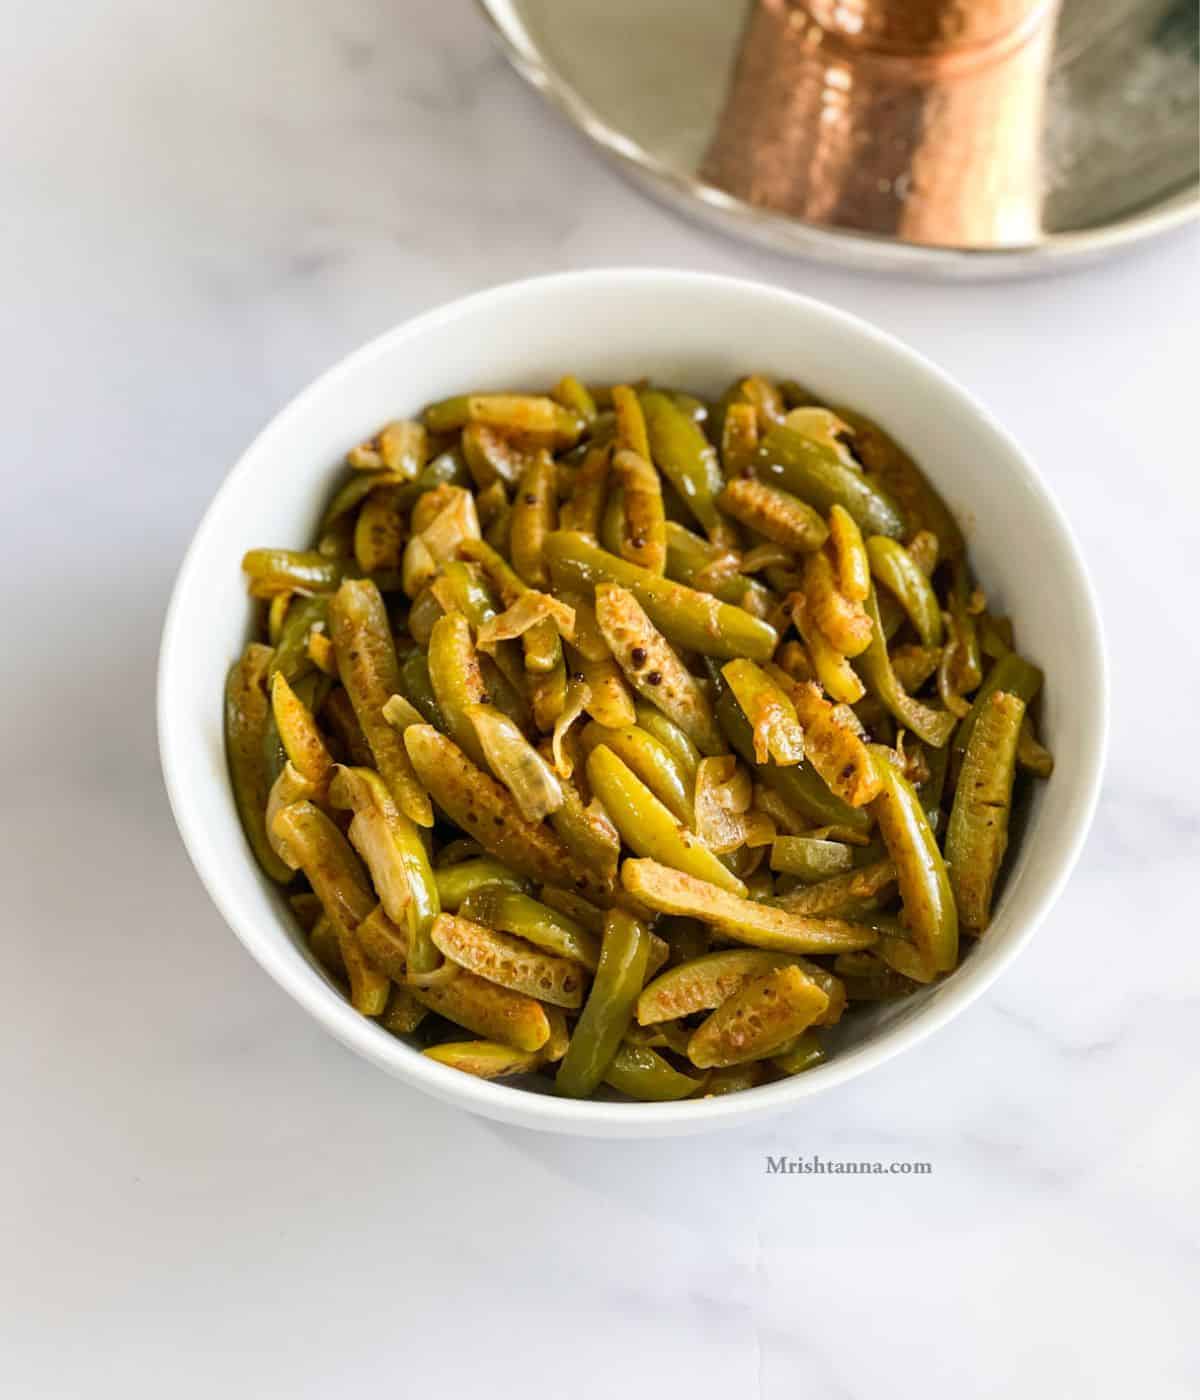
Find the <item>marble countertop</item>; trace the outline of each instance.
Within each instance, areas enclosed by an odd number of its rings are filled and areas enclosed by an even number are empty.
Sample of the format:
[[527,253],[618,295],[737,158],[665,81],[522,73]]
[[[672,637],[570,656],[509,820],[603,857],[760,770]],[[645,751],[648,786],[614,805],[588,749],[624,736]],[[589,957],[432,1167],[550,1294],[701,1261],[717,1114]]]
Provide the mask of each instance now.
[[[321,3],[19,0],[7,18],[0,100],[6,133],[3,249],[6,670],[0,853],[7,989],[0,1052],[0,1388],[13,1397],[214,1397],[530,1394],[815,1397],[1190,1396],[1200,1388],[1197,1348],[1200,961],[1193,882],[1200,864],[1200,804],[1191,760],[1200,653],[1191,613],[1199,580],[1200,463],[1196,460],[1197,236],[1190,230],[1086,273],[1009,285],[944,286],[857,276],[761,254],[680,221],[626,185],[516,79],[467,0]],[[366,338],[443,298],[535,271],[617,263],[667,264],[747,275],[811,293],[879,322],[948,368],[1018,432],[1064,502],[1095,572],[1108,629],[1115,691],[1111,762],[1095,829],[1076,877],[1037,939],[991,993],[947,1029],[886,1067],[759,1128],[643,1145],[552,1139],[477,1121],[409,1091],[337,1046],[251,962],[204,896],[175,833],[158,773],[153,722],[154,665],[163,607],[183,547],[224,472],[256,429],[315,373]],[[767,1153],[931,1162],[927,1177],[767,1176]]]

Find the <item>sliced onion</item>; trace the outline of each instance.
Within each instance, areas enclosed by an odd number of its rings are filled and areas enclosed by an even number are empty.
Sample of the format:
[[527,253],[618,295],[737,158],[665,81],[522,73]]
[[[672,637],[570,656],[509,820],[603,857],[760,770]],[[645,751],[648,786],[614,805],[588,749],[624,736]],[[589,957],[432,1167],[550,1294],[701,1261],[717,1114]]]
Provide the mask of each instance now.
[[568,779],[572,776],[574,765],[564,746],[564,740],[571,726],[591,703],[591,689],[584,681],[572,681],[567,687],[563,709],[555,722],[551,742],[554,769],[561,778]]
[[749,775],[731,754],[702,759],[698,765],[695,786],[696,833],[704,844],[716,854],[726,854],[746,845],[747,831],[746,813],[753,793],[753,786]]
[[851,427],[830,410],[817,407],[804,407],[790,410],[784,417],[784,424],[792,430],[834,451],[845,464],[861,472],[861,465],[849,450],[844,439],[854,437]]
[[575,614],[573,609],[547,594],[531,589],[521,595],[509,608],[481,625],[477,634],[477,647],[486,652],[494,652],[499,642],[519,638],[536,625],[548,619],[553,622],[563,640],[573,641],[575,633]]
[[489,765],[498,778],[509,790],[526,820],[539,822],[562,806],[564,798],[562,787],[553,769],[529,742],[516,724],[503,713],[489,705],[475,704],[466,707]]

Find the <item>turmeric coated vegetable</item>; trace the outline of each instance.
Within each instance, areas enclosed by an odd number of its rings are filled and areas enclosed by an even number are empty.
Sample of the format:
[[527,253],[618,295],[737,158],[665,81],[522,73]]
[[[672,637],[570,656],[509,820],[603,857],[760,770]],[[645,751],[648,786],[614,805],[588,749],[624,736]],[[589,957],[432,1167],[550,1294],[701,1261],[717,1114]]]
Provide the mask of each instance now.
[[1043,673],[1018,651],[1020,623],[993,606],[948,506],[904,449],[856,409],[830,407],[796,381],[742,373],[715,399],[632,375],[612,385],[566,373],[544,391],[461,392],[359,433],[331,485],[310,547],[252,549],[242,559],[256,627],[226,681],[225,733],[231,792],[253,854],[295,913],[303,956],[360,1012],[437,1063],[497,1083],[491,1094],[552,1085],[562,1094],[667,1104],[780,1082],[860,1043],[870,1007],[934,989],[960,962],[959,928],[980,935],[1002,905],[1011,812],[1019,788],[1054,771],[1036,705]]
[[770,610],[774,600],[772,592],[762,584],[738,570],[739,556],[720,544],[714,544],[675,521],[667,520],[665,528],[667,547],[666,573],[670,579],[711,595],[726,603],[740,608],[756,617],[763,618]]
[[772,1065],[784,1075],[793,1075],[803,1072],[821,1063],[825,1058],[825,1052],[816,1033],[810,1030],[804,1032],[791,1043],[773,1055],[771,1059]]
[[854,808],[861,808],[878,793],[879,781],[866,746],[856,730],[853,715],[833,705],[821,695],[819,688],[809,681],[788,686],[788,692],[805,736],[806,753],[810,762],[832,792]]
[[1032,703],[1042,685],[1043,676],[1041,671],[1012,650],[996,662],[976,693],[971,709],[961,722],[955,734],[952,747],[954,757],[960,761],[967,750],[976,725],[994,693],[1001,689],[1020,698],[1027,706]]
[[752,733],[755,762],[761,766],[771,761],[784,767],[800,763],[805,755],[804,734],[791,701],[775,682],[754,663],[744,659],[728,662],[722,669],[722,675],[749,724]]
[[577,878],[574,887],[607,905],[608,894],[615,884],[621,846],[620,835],[605,807],[594,797],[590,803],[585,803],[580,790],[573,782],[562,785],[563,805],[551,815],[550,825],[577,866],[589,872],[588,886]]
[[428,1048],[423,1052],[426,1057],[456,1070],[486,1079],[494,1079],[533,1072],[543,1063],[542,1053],[535,1051],[523,1051],[495,1042],[478,1040],[467,1042],[447,1042]]
[[689,1043],[688,1056],[698,1068],[724,1067],[767,1056],[785,1045],[819,1018],[829,1002],[825,993],[795,965],[790,965],[749,980],[696,1030]]
[[905,522],[901,511],[882,486],[872,482],[861,472],[846,464],[835,450],[814,438],[785,425],[775,425],[766,435],[754,454],[754,469],[759,479],[788,491],[820,512],[827,512],[835,504],[842,506],[865,534],[880,534],[898,538],[904,534]]
[[767,1061],[748,1061],[728,1068],[720,1068],[709,1071],[703,1081],[701,1097],[706,1098],[720,1097],[750,1089],[762,1084],[768,1076]]
[[853,704],[863,697],[866,690],[846,655],[838,650],[818,625],[806,594],[794,593],[790,600],[792,619],[807,649],[807,659],[810,670],[832,700],[845,704]]
[[644,412],[635,389],[627,385],[617,385],[612,388],[612,406],[615,417],[615,440],[619,448],[636,454],[646,461],[650,458],[650,448]]
[[734,751],[747,762],[755,765],[754,772],[807,818],[817,823],[843,826],[865,832],[869,825],[869,816],[863,811],[851,806],[828,787],[808,760],[794,766],[782,767],[775,763],[757,764],[750,721],[742,711],[731,691],[726,690],[718,698],[715,712]]
[[955,726],[955,717],[950,711],[936,710],[909,696],[902,688],[894,672],[888,652],[876,594],[872,588],[867,599],[866,610],[872,624],[872,636],[868,647],[857,660],[857,668],[871,690],[895,719],[932,747],[939,748],[947,743]]
[[372,491],[359,509],[353,541],[355,558],[359,568],[366,574],[382,570],[397,570],[401,568],[406,535],[404,519],[395,488],[385,486]]
[[232,787],[240,819],[253,852],[262,869],[272,879],[285,884],[290,878],[290,870],[275,853],[269,840],[266,823],[267,805],[272,786],[265,748],[270,708],[266,687],[266,678],[272,655],[271,648],[252,642],[230,671],[225,691],[225,740]]
[[247,552],[243,559],[242,567],[249,577],[252,596],[269,599],[280,593],[326,593],[335,591],[347,569],[344,561],[328,558],[317,551],[302,551],[258,549]]
[[545,952],[573,960],[591,971],[595,971],[599,956],[599,944],[594,934],[567,914],[540,902],[517,890],[494,882],[469,894],[461,905],[463,915],[493,928],[511,933]]
[[591,448],[577,472],[571,496],[559,508],[559,527],[565,531],[582,533],[595,538],[599,532],[602,516],[609,493],[609,482],[612,450],[606,445]]
[[830,541],[836,568],[837,585],[841,593],[852,602],[862,603],[866,599],[870,584],[870,566],[868,549],[857,523],[841,505],[834,504],[829,511]]
[[671,484],[703,528],[711,535],[722,528],[722,518],[715,499],[724,486],[715,448],[707,440],[703,432],[669,395],[654,390],[639,395],[645,421],[649,452],[645,453]]
[[763,536],[793,550],[806,552],[819,549],[828,537],[829,529],[821,514],[803,501],[785,491],[749,477],[729,482],[718,499],[721,507],[736,520]]
[[598,724],[618,728],[632,724],[636,714],[633,696],[616,662],[609,657],[594,661],[580,656],[576,662],[568,650],[568,664],[573,663],[587,691],[584,709]]
[[601,744],[592,750],[587,762],[588,781],[617,827],[625,843],[639,855],[649,856],[677,870],[683,870],[731,891],[739,892],[745,887],[695,835],[682,825],[612,750]]
[[585,536],[560,531],[550,535],[545,546],[552,577],[558,587],[589,589],[608,581],[629,589],[667,640],[683,648],[718,657],[731,658],[744,655],[759,661],[769,660],[779,639],[773,627],[740,608],[721,603],[718,599],[650,573],[599,548]]
[[383,601],[375,585],[365,581],[347,581],[337,590],[330,607],[330,621],[341,681],[381,774],[401,810],[421,827],[432,824],[432,811],[427,794],[417,782],[401,736],[387,722],[382,708],[391,695],[403,689],[392,635]]
[[556,512],[554,460],[543,450],[533,458],[518,482],[512,509],[510,532],[510,552],[515,570],[526,583],[535,588],[543,588],[548,581],[544,553],[544,542],[547,535],[554,527]]
[[636,726],[609,728],[592,722],[586,727],[581,736],[582,747],[587,752],[602,744],[619,757],[630,769],[673,814],[684,825],[691,826],[694,819],[694,777],[663,744],[644,728]]
[[900,603],[923,644],[931,646],[940,645],[943,635],[942,616],[935,593],[927,575],[918,565],[909,551],[899,541],[883,536],[872,536],[866,543],[871,573]]
[[1031,721],[1027,713],[1022,723],[1018,741],[1017,760],[1020,768],[1043,780],[1051,776],[1054,766],[1053,756],[1038,740]]
[[653,1102],[668,1102],[688,1097],[701,1087],[701,1081],[682,1073],[652,1048],[623,1044],[618,1049],[603,1075],[604,1082],[635,1100]]
[[525,820],[510,792],[475,766],[453,742],[429,726],[411,726],[402,738],[419,778],[438,805],[456,825],[475,836],[482,846],[510,868],[535,880],[552,881],[567,875],[583,894],[606,896],[609,890],[603,878],[572,859],[559,837],[546,826]]
[[459,916],[441,914],[434,922],[431,936],[436,947],[451,961],[495,983],[557,1005],[577,1008],[582,1002],[583,972],[577,963],[538,951],[512,936]]
[[551,444],[559,448],[572,446],[578,439],[582,425],[575,413],[545,396],[508,394],[466,395],[462,402],[465,421],[483,423],[538,444]]
[[355,931],[375,906],[375,899],[363,868],[335,824],[309,801],[299,801],[284,808],[275,818],[274,831],[289,854],[289,862],[302,870],[311,883],[336,934],[341,957],[350,982],[352,1004],[366,1016],[379,1016],[387,1004],[389,977],[370,964]]
[[672,755],[688,782],[693,782],[700,759],[699,751],[687,735],[668,717],[655,707],[639,703],[634,710],[637,726],[655,739]]
[[869,646],[873,633],[873,625],[861,602],[850,598],[840,590],[832,550],[820,549],[805,557],[802,576],[806,603],[814,624],[838,652],[847,657],[857,656]]
[[958,917],[945,862],[915,791],[891,762],[885,750],[874,748],[873,755],[882,790],[872,805],[885,844],[897,872],[904,922],[932,968],[946,972],[955,966],[958,950]]
[[457,910],[474,892],[495,886],[520,892],[527,889],[529,882],[499,861],[485,857],[480,859],[466,860],[435,870],[434,877],[440,905],[449,910]]
[[806,883],[814,883],[851,869],[853,861],[851,848],[839,842],[800,836],[777,837],[772,845],[771,864],[773,869],[795,875]]
[[841,915],[850,917],[876,907],[878,895],[896,883],[896,869],[891,859],[884,859],[843,874],[831,875],[807,886],[802,886],[782,896],[779,901],[781,906],[793,912],[818,916]]
[[496,984],[463,969],[456,969],[445,979],[411,989],[414,995],[423,1005],[480,1036],[528,1052],[541,1050],[550,1039],[551,1027],[547,1012],[540,1002],[524,994]]
[[640,1025],[647,1026],[719,1007],[752,978],[783,967],[796,966],[821,987],[829,1003],[821,1018],[824,1024],[831,1008],[835,1009],[834,1020],[846,1001],[837,978],[824,969],[795,955],[752,949],[731,949],[699,957],[676,966],[660,975],[647,985],[638,999],[636,1015]]
[[910,535],[929,531],[937,539],[942,557],[947,559],[959,557],[965,548],[962,532],[945,502],[910,456],[871,419],[854,409],[839,405],[836,410],[851,430],[855,453],[873,480],[886,490],[902,512]]
[[518,444],[505,437],[503,433],[485,423],[473,422],[463,426],[460,440],[462,455],[478,489],[482,492],[498,482],[510,485],[515,484],[528,464],[530,454]]
[[582,419],[585,424],[590,424],[595,420],[598,410],[595,397],[577,377],[568,373],[559,382],[551,392],[551,397],[564,406],[574,412],[577,418]]
[[998,689],[989,696],[976,722],[965,753],[946,835],[946,850],[952,891],[964,926],[978,932],[989,923],[993,888],[1007,847],[1009,817],[1019,738],[1025,713],[1025,702],[1021,697]]
[[323,634],[327,624],[330,594],[319,594],[309,597],[292,597],[288,603],[270,664],[269,673],[272,678],[276,672],[282,672],[289,681],[295,683],[308,668],[308,654],[312,637],[318,633]]
[[571,1036],[569,1047],[556,1076],[558,1092],[571,1097],[589,1096],[604,1076],[633,1017],[634,1004],[644,982],[650,947],[649,929],[627,911],[614,908],[606,919],[599,964],[584,1009]]
[[792,953],[819,954],[871,947],[877,940],[877,934],[869,927],[840,919],[796,915],[785,909],[746,898],[703,880],[648,859],[627,859],[621,870],[623,888],[643,903],[659,912],[700,918],[727,937],[758,947]]
[[599,584],[596,589],[596,618],[604,638],[631,686],[649,703],[662,711],[705,753],[718,753],[723,746],[710,701],[672,647],[653,624],[632,592],[615,584]]
[[428,971],[435,962],[430,945],[430,928],[440,911],[441,900],[420,831],[397,806],[379,774],[365,768],[338,768],[329,792],[332,804],[353,812],[348,836],[367,865],[387,916],[408,930],[410,963],[417,972]]
[[667,550],[665,517],[661,483],[657,472],[646,457],[635,451],[618,451],[613,458],[612,465],[615,478],[620,485],[624,515],[624,525],[619,550],[623,557],[655,574],[663,574]]
[[357,926],[356,936],[368,960],[397,984],[405,983],[408,977],[410,944],[405,929],[388,917],[382,904],[375,906]]
[[757,412],[752,404],[734,402],[729,404],[726,409],[721,435],[721,463],[726,480],[731,481],[742,474],[749,465],[754,449],[757,445],[760,431]]
[[447,612],[434,624],[427,643],[427,660],[430,683],[447,733],[478,766],[485,766],[487,762],[482,743],[471,717],[471,708],[481,703],[487,693],[468,621],[461,612]]

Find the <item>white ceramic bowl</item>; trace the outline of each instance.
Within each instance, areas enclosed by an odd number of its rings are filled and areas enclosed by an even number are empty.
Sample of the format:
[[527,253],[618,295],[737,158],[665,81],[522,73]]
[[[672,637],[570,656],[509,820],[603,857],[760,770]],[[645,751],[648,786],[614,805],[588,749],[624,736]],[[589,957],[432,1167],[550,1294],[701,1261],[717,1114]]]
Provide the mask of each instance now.
[[[932,1033],[979,996],[1024,945],[1058,896],[1081,849],[1098,795],[1106,738],[1107,688],[1102,636],[1093,592],[1066,520],[1034,467],[986,411],[930,363],[866,323],[811,300],[751,282],[672,271],[615,269],[556,275],[498,287],[425,314],[375,340],[326,373],[283,410],[248,449],[216,495],[183,562],[166,620],[160,659],[158,716],[161,757],[174,814],[196,869],[227,922],[270,975],[345,1045],[415,1087],[485,1116],[533,1128],[590,1135],[647,1136],[699,1130],[762,1116],[847,1081]],[[250,546],[307,544],[344,452],[382,422],[459,390],[549,385],[567,370],[598,383],[648,377],[714,394],[740,371],[790,377],[873,415],[916,456],[968,528],[973,560],[990,600],[1016,621],[1021,651],[1047,670],[1041,729],[1057,760],[1052,782],[1038,784],[990,931],[949,979],[902,1001],[848,1018],[836,1052],[826,1064],[792,1080],[713,1100],[659,1105],[571,1101],[476,1079],[435,1063],[357,1014],[309,958],[280,893],[260,875],[240,831],[227,776],[222,737],[222,692],[226,670],[246,640],[250,616],[239,559]]]

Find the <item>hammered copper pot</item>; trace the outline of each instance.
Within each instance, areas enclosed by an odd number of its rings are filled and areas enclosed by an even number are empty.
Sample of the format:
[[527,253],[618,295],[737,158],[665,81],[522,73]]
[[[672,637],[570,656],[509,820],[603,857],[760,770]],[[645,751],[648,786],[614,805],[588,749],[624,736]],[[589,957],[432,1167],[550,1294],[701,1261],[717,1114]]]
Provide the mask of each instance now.
[[1041,203],[1039,156],[1045,72],[1057,5],[1043,0],[761,0],[749,17],[725,106],[703,167],[704,178],[748,203],[818,222],[948,246],[1021,245],[1037,234]]

